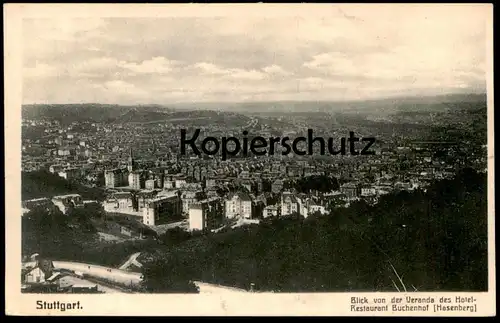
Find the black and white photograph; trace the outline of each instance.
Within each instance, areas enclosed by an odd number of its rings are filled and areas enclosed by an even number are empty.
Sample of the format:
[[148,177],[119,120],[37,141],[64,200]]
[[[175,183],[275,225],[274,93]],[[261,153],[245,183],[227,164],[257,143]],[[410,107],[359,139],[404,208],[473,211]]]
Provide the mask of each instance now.
[[[77,294],[156,294],[223,295],[232,294],[349,293],[345,310],[352,315],[382,312],[398,315],[425,312],[429,315],[474,314],[480,305],[474,297],[462,297],[462,293],[487,293],[494,288],[489,253],[494,213],[488,191],[492,190],[492,102],[488,88],[488,76],[492,71],[491,5],[319,5],[295,4],[290,14],[278,5],[255,4],[246,16],[244,6],[227,13],[141,16],[85,15],[31,15],[21,18],[18,32],[21,90],[18,109],[21,120],[10,122],[9,129],[20,126],[19,166],[20,200],[8,202],[20,206],[18,214],[8,214],[10,221],[20,220],[18,240],[21,263],[18,276],[21,295],[38,294],[35,307],[40,313],[77,311],[82,308]],[[392,293],[390,298],[357,297],[357,293]],[[47,294],[73,294],[71,302],[56,301]],[[420,293],[449,293],[448,298],[424,296]],[[193,5],[200,11],[215,5]],[[169,11],[167,3],[157,10]]]

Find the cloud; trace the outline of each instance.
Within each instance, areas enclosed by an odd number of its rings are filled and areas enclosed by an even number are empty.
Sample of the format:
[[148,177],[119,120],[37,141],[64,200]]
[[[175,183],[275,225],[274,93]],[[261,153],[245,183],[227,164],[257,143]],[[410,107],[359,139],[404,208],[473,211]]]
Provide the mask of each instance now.
[[66,41],[75,42],[75,36],[83,37],[90,35],[96,35],[98,30],[106,26],[106,20],[99,18],[76,18],[72,17],[62,18],[58,17],[58,18],[24,19],[24,25],[25,37],[29,37],[32,40],[38,40]]
[[267,66],[263,68],[263,71],[269,75],[284,76],[290,75],[292,74],[286,71],[281,67],[273,64],[274,65]]
[[454,47],[445,48],[431,47],[415,56],[416,50],[413,46],[401,46],[384,53],[373,53],[351,57],[341,52],[332,52],[319,54],[303,64],[303,66],[325,76],[340,77],[352,80],[356,79],[362,82],[373,80],[380,82],[386,82],[390,81],[413,84],[419,82],[431,84],[435,83],[442,87],[455,87],[456,82],[461,84],[465,81],[471,79],[478,81],[484,80],[485,72],[483,64],[478,64],[477,57],[474,53],[465,51],[456,51]]
[[46,102],[86,101],[120,103],[140,102],[145,103],[166,103],[173,101],[264,99],[330,100],[380,97],[409,93],[439,94],[443,91],[476,91],[484,87],[486,70],[485,42],[486,35],[484,22],[487,12],[482,6],[394,6],[374,5],[370,6],[345,6],[340,10],[335,6],[326,6],[321,15],[304,13],[298,16],[282,14],[275,16],[242,16],[207,18],[198,17],[83,19],[25,19],[23,27],[23,70],[25,101]]
[[238,79],[255,80],[261,80],[264,78],[264,74],[261,72],[256,70],[252,70],[233,69],[231,72],[230,77]]
[[110,80],[112,81],[107,81],[104,85],[104,89],[121,94],[125,94],[135,96],[147,95],[148,93],[144,90],[131,83],[121,80]]
[[201,62],[195,64],[194,67],[199,69],[203,73],[210,75],[226,75],[229,71],[222,69],[215,65],[210,63]]
[[171,72],[175,66],[178,66],[179,62],[169,60],[164,57],[154,57],[151,59],[142,61],[140,64],[134,63],[125,63],[121,66],[132,71],[136,73],[144,73],[148,74],[152,73],[159,74],[165,74]]
[[111,57],[100,57],[91,59],[75,62],[75,64],[67,66],[67,70],[73,73],[86,72],[102,72],[119,66],[119,62],[115,59]]
[[205,75],[211,75],[220,76],[229,79],[256,80],[262,80],[265,75],[261,72],[254,69],[250,70],[243,69],[227,68],[222,68],[216,65],[211,63],[202,62],[194,65],[194,67],[200,70]]

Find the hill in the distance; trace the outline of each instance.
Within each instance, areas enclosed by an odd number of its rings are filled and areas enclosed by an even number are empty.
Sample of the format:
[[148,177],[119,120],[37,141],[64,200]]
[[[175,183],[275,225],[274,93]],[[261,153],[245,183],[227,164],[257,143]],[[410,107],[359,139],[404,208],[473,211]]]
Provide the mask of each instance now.
[[185,121],[210,118],[220,119],[237,117],[242,115],[225,112],[224,114],[218,111],[198,109],[188,110],[177,110],[167,107],[152,105],[122,106],[118,105],[87,104],[41,104],[37,105],[24,105],[22,108],[22,119],[47,119],[57,121],[63,124],[69,124],[73,122],[89,122],[113,124],[136,123],[154,123],[164,121]]
[[222,103],[212,102],[200,102],[171,104],[167,107],[159,105],[146,105],[128,106],[97,104],[50,104],[24,105],[22,109],[22,115],[24,119],[46,118],[65,123],[70,123],[76,121],[84,121],[104,123],[121,123],[138,122],[143,123],[180,118],[201,117],[193,114],[205,114],[209,111],[230,112],[241,114],[275,114],[279,115],[293,113],[350,113],[371,115],[372,114],[394,114],[402,112],[439,112],[456,109],[470,109],[486,105],[486,94],[451,94],[446,95],[423,97],[404,97],[359,101],[293,101]]
[[157,105],[145,105],[129,106],[113,105],[89,103],[90,104],[45,104],[23,105],[22,110],[22,115],[23,119],[34,119],[45,118],[58,121],[62,123],[80,122],[85,121],[103,123],[121,123],[133,121],[146,122],[153,121],[168,117],[168,114],[173,112],[169,108]]
[[199,109],[229,111],[248,114],[257,113],[273,114],[311,112],[344,113],[394,113],[411,110],[418,111],[424,110],[437,111],[460,104],[465,106],[478,103],[486,103],[486,94],[450,94],[435,96],[411,96],[380,99],[352,101],[283,101],[219,103],[215,102],[183,103],[170,105],[176,109]]

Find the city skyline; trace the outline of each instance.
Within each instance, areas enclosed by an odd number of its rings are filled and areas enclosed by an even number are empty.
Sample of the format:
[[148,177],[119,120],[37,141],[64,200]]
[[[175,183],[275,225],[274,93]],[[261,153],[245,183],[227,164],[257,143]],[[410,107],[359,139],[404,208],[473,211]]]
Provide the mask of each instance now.
[[[217,17],[111,18],[25,19],[23,25],[23,104],[46,103],[163,104],[190,102],[293,101],[326,100],[337,101],[366,100],[400,96],[434,95],[460,93],[486,93],[486,64],[485,57],[486,35],[485,20],[487,11],[483,7],[463,6],[431,7],[427,6],[361,9],[355,6],[330,6],[322,17],[305,13],[300,17],[280,16],[246,17],[244,21],[235,15]],[[447,18],[443,21],[443,10]]]

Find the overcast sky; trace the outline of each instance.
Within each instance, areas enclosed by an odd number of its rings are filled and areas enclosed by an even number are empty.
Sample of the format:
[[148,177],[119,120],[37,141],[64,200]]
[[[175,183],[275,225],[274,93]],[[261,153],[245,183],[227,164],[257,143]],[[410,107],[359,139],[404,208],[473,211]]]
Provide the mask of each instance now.
[[23,25],[24,62],[23,103],[77,103],[88,102],[122,104],[210,101],[324,100],[341,100],[364,99],[403,95],[428,95],[459,92],[485,92],[486,37],[484,20],[488,11],[484,8],[460,6],[434,9],[379,10],[372,6],[370,10],[353,8],[330,10],[322,16],[314,15],[249,18],[239,16],[211,18],[169,17],[165,18],[57,19],[25,19]]

